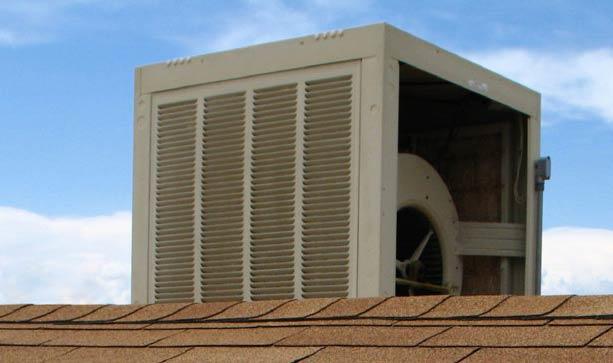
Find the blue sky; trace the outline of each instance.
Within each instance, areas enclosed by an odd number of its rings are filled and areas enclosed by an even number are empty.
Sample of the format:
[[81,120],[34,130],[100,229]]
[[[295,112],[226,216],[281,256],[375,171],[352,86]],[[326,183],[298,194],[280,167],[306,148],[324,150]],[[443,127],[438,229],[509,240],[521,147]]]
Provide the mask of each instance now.
[[[11,252],[0,258],[0,300],[127,302],[129,280],[129,224],[131,201],[133,71],[136,66],[174,58],[314,33],[384,21],[491,68],[543,93],[542,153],[553,158],[553,179],[547,184],[544,224],[548,229],[545,249],[572,234],[586,251],[592,242],[599,250],[562,260],[551,254],[544,259],[559,268],[547,271],[559,281],[550,292],[563,292],[577,280],[560,272],[565,264],[576,264],[581,257],[589,264],[594,255],[610,257],[613,252],[613,87],[613,3],[604,1],[383,1],[353,0],[296,2],[276,0],[193,1],[87,0],[0,0],[0,229],[9,232],[0,246]],[[19,272],[16,261],[38,263],[26,256],[28,250],[45,250],[49,260],[38,267],[53,273],[79,275],[81,270],[62,271],[61,248],[74,248],[95,260],[82,267],[97,275],[94,282],[74,277],[72,291],[41,293],[47,281],[36,278],[37,268]],[[613,292],[613,277],[611,272],[602,282],[575,290],[587,292]],[[83,283],[114,291],[105,295],[85,296],[78,290]],[[58,241],[55,249],[41,248],[43,241]],[[592,268],[586,278],[603,275],[603,271]],[[19,286],[38,287],[38,295]],[[101,280],[99,271],[113,272]],[[83,260],[83,255],[74,254],[75,261]],[[118,230],[110,233],[108,225]]]

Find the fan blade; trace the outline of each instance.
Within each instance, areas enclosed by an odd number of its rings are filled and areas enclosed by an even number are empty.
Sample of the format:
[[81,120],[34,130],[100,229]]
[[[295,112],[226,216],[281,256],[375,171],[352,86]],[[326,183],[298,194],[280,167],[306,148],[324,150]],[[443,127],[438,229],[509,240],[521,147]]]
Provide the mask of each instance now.
[[422,253],[430,239],[434,233],[432,229],[431,228],[427,234],[426,234],[409,260],[409,262],[414,262],[418,260],[421,256]]
[[396,260],[396,270],[400,273],[403,278],[407,278],[408,277],[406,272],[407,268],[408,263],[409,265],[409,260],[399,261],[401,260]]

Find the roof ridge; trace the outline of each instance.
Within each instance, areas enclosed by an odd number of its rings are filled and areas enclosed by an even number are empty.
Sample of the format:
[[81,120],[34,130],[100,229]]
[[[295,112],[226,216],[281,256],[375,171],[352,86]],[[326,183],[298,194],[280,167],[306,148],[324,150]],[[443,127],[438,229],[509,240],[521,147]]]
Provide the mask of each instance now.
[[[248,321],[253,319],[258,318],[271,313],[284,306],[292,301],[297,299],[287,299],[278,305],[262,313],[257,314],[252,316],[242,317],[227,318],[215,319],[215,317],[232,308],[244,304],[262,302],[264,302],[268,300],[248,301],[242,301],[235,304],[220,312],[215,314],[208,318],[202,319],[208,322],[237,322]],[[273,301],[272,299],[268,301]]]
[[480,317],[490,312],[496,308],[509,299],[512,295],[506,295],[503,299],[487,310],[475,316]]
[[[451,298],[454,295],[446,295],[442,300],[435,304],[431,307],[425,311],[420,314],[419,314],[414,318],[419,318],[429,313]],[[402,297],[394,297],[397,298],[404,298]]]
[[308,319],[308,318],[321,312],[331,306],[338,303],[343,300],[343,298],[339,298],[335,300],[322,307],[316,311],[307,315],[302,318],[304,319]]
[[16,304],[17,306],[15,309],[11,310],[8,312],[2,315],[0,315],[0,319],[13,313],[30,306],[35,305],[33,304],[22,304],[19,306],[20,304]]
[[[197,303],[190,303],[192,304],[188,304],[176,310],[165,315],[159,317],[153,320],[150,321],[152,322],[156,322],[161,320],[169,316],[173,315],[182,311],[191,306],[195,305]],[[142,321],[145,322],[145,320]],[[135,322],[140,322],[138,321],[137,321]],[[151,303],[150,305],[152,305]]]
[[[32,316],[26,319],[20,320],[5,320],[1,323],[34,323],[33,320],[41,318],[55,312],[60,309],[64,307],[70,305],[61,304],[57,304],[58,307],[53,308],[38,315]],[[18,311],[22,311],[30,307],[35,308],[41,306],[52,306],[56,304],[42,304],[40,305],[30,304],[21,308],[16,310],[6,315],[1,318],[8,317],[13,314],[17,313]]]
[[93,310],[80,316],[75,317],[69,320],[70,321],[71,321],[82,318],[101,309],[105,307],[110,306],[110,304],[103,304],[105,305],[101,305]]
[[[362,318],[361,315],[365,314],[379,306],[393,297],[385,297],[385,298],[380,301],[381,302],[376,303],[372,306],[363,311],[359,314],[354,317],[356,318]],[[364,318],[366,318],[365,316]]]
[[[116,320],[124,318],[128,316],[141,310],[151,304],[144,304],[146,305],[141,305],[137,308],[123,315],[118,316],[111,319],[103,320],[93,320],[89,321],[85,320],[81,321],[73,321],[73,323],[80,323],[93,324],[108,323],[115,322]],[[108,304],[98,309],[80,317],[75,319],[82,319],[99,311],[105,308],[116,306],[122,306],[120,305],[112,304]]]
[[[66,322],[70,322],[76,319],[80,319],[81,318],[97,311],[105,307],[110,305],[107,304],[103,305],[97,305],[97,307],[92,310],[85,313],[84,314],[67,319],[61,320],[63,319],[45,321],[38,320],[53,314],[62,310],[62,309],[66,309],[77,306],[79,305],[62,305],[57,309],[50,311],[46,314],[33,318],[29,321],[32,323],[45,323]],[[86,304],[82,306],[87,306]]]
[[570,294],[572,295],[568,295],[564,300],[548,311],[541,314],[543,316],[548,315],[552,313],[565,304],[570,300],[578,295]]
[[[204,320],[213,318],[218,315],[223,313],[231,308],[236,306],[243,302],[241,301],[237,301],[232,304],[213,314],[206,317],[202,318]],[[193,320],[195,319],[191,319],[189,320]]]

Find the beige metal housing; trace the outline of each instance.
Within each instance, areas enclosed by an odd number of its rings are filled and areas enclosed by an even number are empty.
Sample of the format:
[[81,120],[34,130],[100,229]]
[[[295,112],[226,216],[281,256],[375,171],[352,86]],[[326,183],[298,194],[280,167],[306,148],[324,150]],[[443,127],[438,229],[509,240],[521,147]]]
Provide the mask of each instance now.
[[[534,179],[532,164],[540,155],[540,94],[387,24],[377,24],[139,67],[135,75],[132,303],[187,301],[243,300],[337,296],[359,297],[395,295],[397,212],[402,207],[416,208],[430,219],[441,245],[443,283],[453,287],[455,293],[535,293],[537,251]],[[439,95],[445,96],[439,106],[426,108]],[[497,278],[484,281],[491,273]],[[416,95],[428,98],[424,103]]]

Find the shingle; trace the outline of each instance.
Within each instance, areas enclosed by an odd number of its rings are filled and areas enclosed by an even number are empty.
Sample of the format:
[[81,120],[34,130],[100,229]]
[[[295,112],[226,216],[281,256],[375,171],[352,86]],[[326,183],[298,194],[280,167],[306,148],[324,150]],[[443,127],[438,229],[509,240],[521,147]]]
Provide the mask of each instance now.
[[484,348],[469,356],[465,362],[547,362],[555,363],[562,362],[583,362],[587,363],[600,362],[608,362],[613,361],[613,350],[601,348]]
[[76,319],[75,321],[90,322],[107,321],[111,321],[128,315],[144,307],[144,305],[109,305],[101,308],[81,318]]
[[41,329],[69,330],[129,330],[142,329],[150,325],[146,323],[138,324],[130,323],[112,324],[114,323],[94,324],[81,323],[79,324],[43,324],[39,325]]
[[65,321],[76,319],[84,316],[102,307],[102,305],[67,305],[69,306],[64,306],[48,314],[32,320],[38,322]]
[[432,327],[372,327],[355,326],[351,327],[311,327],[278,343],[279,346],[323,346],[328,345],[351,346],[414,346],[425,339],[430,337],[444,330],[444,328]]
[[75,330],[40,330],[37,332],[50,333],[55,333],[59,335],[44,344],[47,346],[90,346],[94,347],[98,346],[103,347],[141,347],[146,346],[156,341],[177,333],[177,331],[169,330]]
[[611,330],[611,327],[608,327],[609,330],[604,334],[599,337],[589,344],[592,346],[604,346],[613,347],[613,330]]
[[274,362],[293,362],[308,356],[316,352],[320,348],[304,347],[234,347],[230,348],[224,347],[202,347],[195,348],[169,361],[173,363],[186,362],[217,362],[221,363],[230,362],[259,362],[263,363]]
[[491,311],[483,315],[486,317],[503,317],[526,316],[542,315],[551,312],[569,298],[568,296],[541,296],[537,297],[533,296],[511,296]]
[[423,346],[462,346],[485,347],[501,347],[505,346],[509,347],[518,346],[530,347],[549,346],[582,346],[599,334],[603,332],[606,328],[597,326],[585,326],[579,327],[563,326],[538,326],[536,327],[454,327],[447,331],[424,342]]
[[586,316],[609,315],[613,315],[613,295],[605,295],[601,296],[573,296],[563,304],[547,316],[560,317]]
[[62,307],[64,305],[30,305],[16,311],[1,318],[0,317],[0,321],[5,322],[16,322],[29,321],[41,317],[50,313]]
[[432,296],[414,297],[393,297],[388,299],[379,305],[368,311],[360,315],[360,317],[379,317],[402,318],[409,318],[416,317],[425,313],[446,299],[449,296],[433,295]]
[[[213,329],[224,328],[245,327],[243,326],[236,326],[240,323],[214,323],[192,322],[158,322],[147,325],[144,329],[149,330],[176,330],[199,329]],[[254,323],[253,327],[257,326]]]
[[30,323],[25,324],[23,323],[0,323],[0,330],[9,329],[22,329],[31,330],[36,329],[42,326],[44,324]]
[[94,363],[98,362],[102,363],[113,362],[159,362],[171,358],[184,352],[187,348],[96,348],[87,347],[76,349],[65,355],[50,361],[53,362],[83,362]]
[[238,303],[233,301],[231,302],[215,302],[196,304],[191,305],[173,314],[162,319],[162,321],[179,320],[195,320],[207,318],[219,313],[228,308]]
[[0,330],[0,344],[5,345],[39,345],[52,339],[59,338],[63,333],[62,331],[38,330],[12,329],[14,330]]
[[345,362],[349,363],[370,362],[428,362],[456,362],[471,353],[476,348],[426,348],[416,347],[412,348],[396,347],[327,347],[303,361],[312,363],[323,362]]
[[27,306],[24,304],[11,304],[9,305],[0,305],[0,318],[1,318],[21,308]]
[[590,318],[560,318],[558,319],[554,319],[550,321],[549,325],[602,325],[613,326],[613,319],[609,318],[605,319],[599,318],[600,319]]
[[465,317],[478,316],[489,311],[506,298],[505,296],[488,295],[490,296],[452,296],[426,314],[420,317],[423,318],[438,318],[461,317]]
[[529,326],[544,325],[551,321],[547,319],[448,319],[418,319],[414,320],[401,320],[394,324],[396,326]]
[[219,314],[215,315],[210,318],[215,320],[222,319],[245,319],[252,318],[266,314],[270,312],[289,301],[290,300],[267,300],[269,301],[264,301],[242,302],[227,309]]
[[[286,327],[284,328],[264,328],[242,329],[218,329],[188,330],[158,342],[153,346],[247,346],[270,345],[282,339],[299,332],[305,328],[298,328]],[[151,332],[156,332],[156,330],[147,330]]]
[[263,326],[278,326],[282,325],[295,326],[366,326],[392,326],[397,320],[385,319],[327,319],[323,320],[315,319],[305,319],[307,320],[285,321],[270,321],[258,323]]
[[13,346],[0,346],[0,362],[6,363],[41,362],[62,355],[74,348],[71,347],[35,347]]
[[165,303],[163,304],[154,304],[148,305],[139,310],[132,313],[126,316],[116,320],[116,322],[131,322],[152,321],[160,319],[171,315],[176,313],[182,309],[190,305],[190,303]]
[[269,327],[288,327],[328,326],[339,326],[337,325],[354,326],[358,325],[365,326],[392,326],[397,321],[388,319],[355,319],[323,320],[307,319],[308,320],[272,321],[260,321],[256,320],[244,321],[229,321],[219,322],[215,321],[211,322],[179,322],[171,323],[157,322],[146,327],[146,329],[210,329],[233,328],[246,328]]
[[258,319],[268,319],[272,320],[277,319],[291,319],[302,318],[316,313],[338,300],[338,298],[310,298],[312,299],[297,300],[293,300],[262,316]]
[[310,317],[313,318],[330,318],[353,317],[360,315],[385,300],[385,298],[378,298],[345,299],[342,299],[334,303]]

